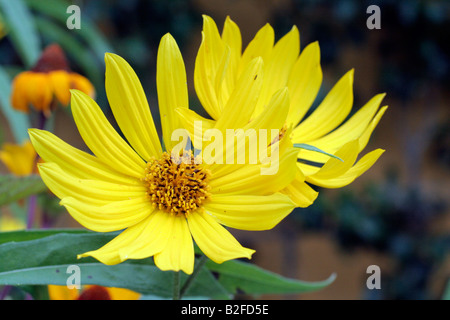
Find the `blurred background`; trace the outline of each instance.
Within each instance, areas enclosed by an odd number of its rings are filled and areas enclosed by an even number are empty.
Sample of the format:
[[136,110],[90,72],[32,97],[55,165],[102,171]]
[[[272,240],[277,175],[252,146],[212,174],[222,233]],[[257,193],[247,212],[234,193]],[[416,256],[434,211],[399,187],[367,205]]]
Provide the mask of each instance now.
[[[377,93],[388,93],[382,105],[390,105],[366,148],[367,152],[376,148],[387,149],[380,160],[366,173],[349,186],[336,190],[322,190],[316,202],[309,208],[296,210],[273,230],[261,232],[233,232],[243,245],[256,249],[252,262],[284,276],[310,281],[324,280],[332,273],[338,274],[335,282],[323,291],[297,296],[263,296],[268,299],[443,299],[450,275],[450,1],[391,0],[373,1],[349,0],[332,1],[292,0],[168,0],[140,1],[136,0],[94,1],[24,0],[24,4],[31,13],[33,27],[37,29],[37,37],[30,39],[29,47],[19,48],[13,32],[0,40],[0,65],[10,77],[29,67],[33,57],[24,58],[34,46],[40,50],[50,43],[59,43],[66,53],[73,70],[88,77],[95,86],[99,105],[110,115],[104,89],[104,70],[103,53],[107,51],[119,54],[133,66],[146,91],[155,121],[159,125],[155,78],[157,49],[161,37],[168,31],[175,37],[185,59],[192,108],[204,114],[196,97],[193,84],[194,59],[201,40],[202,14],[209,14],[221,29],[227,15],[240,26],[244,47],[267,21],[273,26],[278,39],[296,25],[300,31],[302,48],[314,41],[319,41],[324,79],[317,101],[321,100],[342,75],[351,68],[355,68],[354,112]],[[53,130],[60,137],[78,148],[86,149],[67,109],[58,109],[54,117]],[[76,223],[55,202],[49,211],[56,227],[78,227]],[[81,30],[66,29],[66,7],[76,3],[81,9]],[[381,272],[381,290],[368,290],[366,268],[371,265],[379,265]],[[4,110],[0,114],[0,143],[14,141],[14,131]],[[368,5],[378,5],[381,11],[381,29],[367,29],[366,22],[371,14],[366,13]],[[8,19],[8,13],[0,5],[0,19]]]

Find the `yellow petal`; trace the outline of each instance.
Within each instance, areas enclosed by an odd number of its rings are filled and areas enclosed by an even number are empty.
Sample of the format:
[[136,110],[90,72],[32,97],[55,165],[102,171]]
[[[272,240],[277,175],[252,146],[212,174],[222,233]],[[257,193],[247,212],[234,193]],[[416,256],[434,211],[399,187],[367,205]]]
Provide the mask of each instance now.
[[189,133],[192,142],[195,148],[200,149],[202,148],[196,145],[197,142],[201,144],[206,130],[213,128],[215,124],[214,120],[207,119],[199,115],[195,111],[185,108],[176,108],[175,111],[183,128],[185,128]]
[[70,78],[69,74],[65,71],[60,70],[58,71],[49,72],[48,75],[49,80],[53,88],[55,96],[63,106],[67,106],[70,101]]
[[369,153],[363,157],[351,168],[346,172],[338,176],[329,179],[315,176],[307,177],[307,181],[321,187],[328,188],[340,188],[345,186],[351,183],[358,177],[370,168],[378,159],[384,151],[380,148]]
[[294,26],[291,30],[276,43],[268,59],[264,61],[265,68],[264,73],[264,79],[259,99],[256,108],[255,106],[254,116],[256,116],[261,112],[262,112],[272,96],[276,91],[286,86],[290,72],[299,54],[300,46],[300,41],[298,29]]
[[368,142],[373,131],[378,124],[388,107],[384,105],[379,111],[373,119],[369,125],[359,138],[359,142],[360,152],[364,149]]
[[290,197],[292,201],[294,201],[296,205],[302,208],[305,208],[309,206],[314,202],[318,195],[318,192],[314,190],[305,182],[305,178],[302,172],[298,169],[296,177],[282,192]]
[[171,140],[172,132],[177,129],[181,128],[178,118],[174,110],[177,108],[188,108],[188,93],[185,67],[182,56],[174,38],[170,34],[166,34],[161,40],[157,57],[157,83],[158,99],[161,122],[163,133],[163,139],[166,150],[171,150],[173,146],[178,143]]
[[154,255],[154,259],[156,266],[163,271],[168,270],[179,271],[181,270],[189,275],[193,272],[195,255],[194,254],[194,248],[192,239],[185,216],[178,217],[170,216],[172,223],[172,227],[169,233],[165,234],[168,240],[166,245],[162,251]]
[[220,195],[214,194],[210,202],[204,205],[204,208],[220,223],[233,228],[245,230],[268,230],[273,228],[295,208],[295,205],[288,196],[280,193],[273,193],[267,196],[247,195],[232,195],[228,194]]
[[[330,153],[334,153],[350,140],[360,139],[360,151],[364,148],[371,133],[374,129],[384,111],[376,116],[376,119],[373,119],[376,112],[385,94],[379,94],[374,97],[368,102],[341,126],[332,132],[320,138],[308,143],[320,149]],[[311,151],[307,152],[306,151],[302,153],[302,158],[307,160],[319,162],[325,162],[330,158],[323,154]]]
[[128,289],[111,287],[106,288],[106,289],[111,298],[111,300],[137,300],[140,298],[141,294]]
[[166,247],[169,240],[169,236],[172,232],[174,223],[173,217],[169,214],[156,209],[150,217],[145,220],[145,227],[133,242],[133,244],[119,249],[119,253],[122,260],[129,259],[143,259],[154,255],[160,252]]
[[91,151],[96,155],[98,159],[122,173],[140,179],[143,175],[146,163],[139,156],[120,136],[114,129],[108,121],[97,104],[88,95],[76,90],[71,90],[72,94],[71,106],[75,122],[84,141]]
[[50,111],[50,105],[52,101],[53,97],[53,89],[47,74],[41,73],[33,72],[27,81],[27,86],[25,92],[28,102],[33,105],[35,109],[42,112],[48,116]]
[[[210,17],[203,15],[203,22],[202,41],[195,61],[194,78],[194,84],[197,95],[201,103],[204,108],[212,118],[217,120],[220,117],[223,107],[220,103],[220,96],[217,95],[215,83],[216,83],[218,75],[222,73],[217,69],[222,68],[222,72],[223,74],[224,62],[224,57],[226,48],[219,34],[216,24]],[[220,66],[222,62],[222,67]]]
[[286,118],[289,111],[290,101],[290,95],[288,89],[285,87],[275,92],[270,101],[264,110],[264,112],[262,112],[255,118],[247,124],[245,125],[244,129],[254,129],[256,130],[265,129],[270,131],[270,129],[277,129],[281,130],[286,122]]
[[330,158],[317,172],[312,175],[306,176],[306,181],[314,183],[314,179],[322,179],[322,180],[335,178],[343,174],[349,170],[354,164],[359,153],[359,145],[358,140],[354,140],[347,143],[340,149],[334,154],[343,160],[343,161],[334,158]]
[[66,286],[52,285],[47,285],[48,289],[49,297],[50,300],[75,300],[79,297],[79,292],[77,288],[70,289]]
[[37,129],[28,129],[29,135],[34,148],[41,158],[46,162],[54,162],[65,172],[71,176],[83,179],[100,180],[121,184],[129,184],[133,185],[140,184],[139,180],[122,174],[116,171],[112,168],[106,165],[93,156],[71,146],[50,132]]
[[267,61],[272,51],[274,44],[274,39],[275,37],[273,28],[268,24],[266,24],[259,30],[255,36],[251,41],[244,51],[242,55],[241,61],[239,66],[238,77],[246,68],[249,63],[257,57],[261,57],[263,61]]
[[141,246],[143,243],[136,240],[142,235],[143,231],[147,228],[149,223],[155,215],[156,211],[144,220],[126,229],[122,232],[116,237],[112,240],[100,248],[99,249],[83,253],[78,255],[77,258],[79,258],[91,256],[103,263],[107,265],[112,265],[120,263],[124,261],[128,258],[126,255],[120,254],[121,249],[126,252],[129,250],[133,250],[135,246]]
[[241,57],[242,44],[242,40],[241,35],[239,28],[235,22],[234,22],[227,16],[224,26],[222,34],[222,38],[223,42],[230,50],[230,56],[223,84],[222,97],[222,101],[228,101],[229,95],[233,90],[235,86],[236,82],[238,78],[238,70]]
[[72,89],[76,89],[81,91],[88,95],[92,98],[94,99],[96,94],[95,93],[95,89],[91,82],[85,77],[77,73],[73,72],[71,74],[70,72],[71,87]]
[[288,86],[291,97],[291,108],[287,117],[287,126],[291,125],[296,126],[304,116],[310,108],[318,93],[322,82],[322,72],[320,64],[320,48],[318,42],[315,42],[308,45],[302,52],[292,69],[288,82]]
[[313,113],[308,118],[301,122],[293,132],[292,140],[301,143],[307,143],[321,137],[334,129],[346,118],[350,111],[353,103],[353,78],[354,72],[351,70],[343,76],[331,90]]
[[195,241],[203,253],[216,263],[221,263],[225,261],[244,257],[250,259],[252,254],[256,251],[241,246],[237,240],[223,227],[213,218],[205,212],[198,211],[188,216],[188,220],[189,228]]
[[131,226],[141,221],[152,213],[153,208],[148,198],[144,197],[129,200],[115,201],[102,206],[93,205],[83,202],[71,197],[66,197],[61,200],[60,204],[64,206],[75,220],[88,229],[99,232],[107,232],[121,230]]
[[89,180],[76,178],[63,171],[59,166],[54,163],[43,163],[38,166],[40,174],[44,182],[51,191],[59,198],[72,197],[78,200],[94,205],[104,205],[110,202],[133,199],[146,197],[146,188],[142,186],[121,185],[104,181]]
[[27,90],[29,79],[33,76],[33,72],[26,71],[18,74],[14,79],[12,83],[11,102],[12,107],[17,110],[28,113],[29,111],[28,105],[29,103],[26,92]]
[[147,161],[153,156],[157,157],[161,155],[162,151],[160,142],[143,88],[137,76],[131,66],[122,57],[109,53],[105,54],[106,73],[105,88],[110,106],[116,120],[121,130],[128,141],[134,149],[143,159]]
[[226,129],[240,128],[247,124],[250,119],[256,105],[259,94],[261,90],[263,74],[263,62],[261,58],[256,58],[251,61],[246,69],[241,76],[225,107],[227,111],[227,116],[224,116],[217,120],[215,128],[225,132]]
[[348,120],[341,126],[329,134],[319,139],[315,140],[311,143],[319,148],[334,151],[332,147],[336,150],[346,142],[352,140],[359,138],[365,130],[373,118],[385,94],[380,94],[375,96]]
[[[264,195],[279,191],[287,186],[294,179],[297,169],[296,162],[297,150],[293,148],[280,155],[278,161],[274,159],[272,163],[261,165],[252,164],[246,165],[228,174],[216,178],[212,177],[210,183],[211,193],[216,194],[241,194]],[[262,175],[264,167],[267,171],[270,168],[277,169],[276,174]]]

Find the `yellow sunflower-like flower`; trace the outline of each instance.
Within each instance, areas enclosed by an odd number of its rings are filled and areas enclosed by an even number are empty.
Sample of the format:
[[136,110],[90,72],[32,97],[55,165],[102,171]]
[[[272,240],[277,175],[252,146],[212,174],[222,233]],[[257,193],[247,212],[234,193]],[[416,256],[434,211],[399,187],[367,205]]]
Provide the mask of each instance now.
[[71,71],[63,51],[59,45],[54,44],[47,47],[44,51],[34,67],[29,71],[25,71],[18,74],[14,79],[12,84],[11,103],[12,107],[17,110],[28,113],[31,106],[48,117],[57,104],[54,102],[59,102],[62,106],[67,106],[70,99],[70,89],[78,89],[93,97],[95,96],[95,89],[88,79],[81,75]]
[[240,85],[239,80],[246,68],[257,60],[262,60],[264,66],[258,77],[262,78],[261,84],[256,90],[258,97],[256,101],[241,106],[242,123],[251,123],[267,112],[273,95],[283,89],[288,90],[290,100],[287,110],[279,109],[279,113],[288,112],[285,121],[278,127],[282,131],[281,138],[287,137],[294,144],[306,144],[327,152],[341,159],[331,158],[325,154],[299,148],[296,177],[282,192],[289,195],[299,207],[306,207],[312,204],[318,194],[307,183],[326,188],[338,188],[348,185],[372,166],[385,150],[377,149],[367,154],[356,162],[358,155],[366,146],[372,133],[386,110],[386,106],[378,109],[385,94],[379,94],[372,98],[349,119],[343,123],[351,111],[353,103],[353,69],[346,73],[335,85],[312,113],[305,118],[318,94],[322,81],[322,73],[320,63],[320,49],[317,42],[311,43],[300,52],[300,39],[298,29],[294,26],[291,31],[275,43],[274,29],[268,24],[261,28],[246,48],[242,51],[242,41],[239,27],[227,16],[222,33],[220,35],[214,20],[204,14],[203,36],[196,60],[194,78],[195,88],[200,101],[213,120],[204,118],[187,108],[175,110],[180,116],[185,127],[189,128],[193,136],[193,123],[201,121],[203,131],[213,127],[218,123],[229,117],[228,105],[234,91]]
[[[139,259],[153,256],[156,265],[162,270],[181,270],[188,274],[193,273],[194,259],[194,240],[203,253],[217,263],[241,257],[250,258],[254,250],[241,246],[224,226],[247,230],[269,230],[292,211],[295,205],[289,197],[277,192],[290,184],[295,174],[295,159],[297,151],[287,143],[274,142],[280,148],[279,165],[284,168],[274,175],[261,175],[260,171],[266,164],[259,162],[255,164],[218,164],[198,163],[193,155],[187,152],[178,156],[171,151],[176,145],[171,138],[173,131],[180,128],[174,108],[188,108],[188,95],[185,66],[179,48],[171,35],[167,34],[162,39],[159,47],[157,61],[157,88],[164,143],[166,151],[162,149],[145,94],[136,74],[125,60],[115,54],[106,54],[106,92],[114,117],[128,143],[115,131],[95,101],[85,94],[76,90],[72,90],[71,104],[74,120],[83,139],[94,155],[76,149],[49,132],[35,129],[29,131],[33,146],[46,163],[38,165],[42,179],[75,219],[85,227],[95,231],[104,232],[123,230],[119,235],[100,249],[80,254],[79,257],[91,256],[106,264],[116,264],[128,259]],[[245,90],[253,84],[255,69],[259,70],[262,65],[258,64],[245,71],[247,77],[241,81],[242,88],[231,95],[230,99],[236,102],[234,112],[238,113],[239,101],[255,100],[254,92]],[[273,110],[288,103],[286,94],[280,93],[271,105]],[[254,126],[260,126],[265,123],[262,118]]]

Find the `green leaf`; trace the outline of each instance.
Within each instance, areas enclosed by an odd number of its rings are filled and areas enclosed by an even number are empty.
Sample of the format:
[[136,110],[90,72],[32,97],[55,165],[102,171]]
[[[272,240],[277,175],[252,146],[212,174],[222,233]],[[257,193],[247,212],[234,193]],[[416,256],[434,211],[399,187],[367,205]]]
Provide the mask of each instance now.
[[13,109],[10,102],[11,90],[11,80],[9,76],[5,70],[0,66],[0,106],[3,113],[7,119],[10,128],[14,136],[16,142],[20,144],[29,139],[28,135],[27,130],[30,126],[29,120],[26,114],[20,112]]
[[[92,250],[98,249],[117,235],[117,233],[104,233],[84,232],[80,230],[73,230],[68,233],[56,233],[52,235],[27,241],[13,242],[7,242],[0,245],[0,285],[43,285],[48,284],[65,285],[69,276],[66,272],[69,265],[76,265],[80,267],[81,285],[94,284],[111,287],[120,287],[125,288],[149,295],[155,295],[168,298],[172,296],[172,272],[165,272],[158,269],[153,263],[153,258],[138,260],[130,260],[121,264],[112,266],[103,265],[92,258],[76,259],[77,254]],[[219,298],[228,298],[228,293],[212,275],[207,269],[201,271],[185,296],[205,296]],[[35,230],[29,233],[23,231],[14,233],[21,239],[28,237],[38,237],[43,234]],[[188,275],[182,274],[181,281],[185,281]]]
[[21,56],[28,69],[37,61],[41,51],[40,40],[34,24],[34,19],[27,6],[22,0],[0,0],[0,10],[9,35],[16,49]]
[[318,148],[311,145],[301,143],[293,144],[293,145],[295,148],[299,148],[315,152],[321,153],[344,162],[341,158],[337,156],[326,152]]
[[77,234],[94,233],[88,230],[82,229],[72,229],[68,228],[66,229],[34,229],[14,231],[0,232],[0,244],[8,242],[16,242],[33,240],[38,239],[52,235],[63,233],[73,234]]
[[[126,263],[110,266],[99,263],[87,263],[78,265],[80,269],[80,285],[94,284],[107,287],[115,287],[126,288],[147,295],[154,295],[165,298],[171,297],[172,293],[171,285],[173,277],[172,272],[166,272],[162,271],[153,265],[145,265]],[[4,272],[0,272],[0,284],[7,285],[45,285],[49,284],[60,285],[66,285],[68,278],[73,273],[68,271],[69,264],[64,265],[56,265],[37,267]],[[207,271],[202,270],[199,274],[196,280],[188,291],[186,296],[201,296],[223,298],[227,298],[227,293]],[[186,274],[182,274],[182,279],[188,278]]]
[[0,206],[8,204],[24,198],[47,190],[46,186],[43,182],[40,176],[36,175],[32,175],[24,177],[18,177],[11,175],[0,175]]
[[287,294],[302,293],[314,291],[324,288],[332,283],[337,276],[333,273],[329,278],[323,281],[314,282],[310,282],[287,278],[272,272],[263,269],[255,265],[235,260],[217,264],[208,260],[207,267],[211,270],[219,273],[219,282],[228,290],[235,294],[239,289],[243,291],[247,294],[257,295],[264,294]]

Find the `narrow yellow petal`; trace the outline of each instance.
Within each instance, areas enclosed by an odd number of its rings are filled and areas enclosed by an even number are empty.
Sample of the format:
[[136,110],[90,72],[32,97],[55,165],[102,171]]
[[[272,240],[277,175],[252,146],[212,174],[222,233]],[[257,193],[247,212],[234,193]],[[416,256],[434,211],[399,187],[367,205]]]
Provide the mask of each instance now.
[[272,96],[276,91],[286,86],[292,68],[299,54],[300,48],[300,39],[298,29],[294,26],[291,30],[276,43],[268,59],[264,61],[265,68],[264,73],[264,78],[260,96],[256,108],[255,106],[254,116],[256,116],[262,112]]
[[320,64],[320,48],[318,42],[315,42],[308,45],[302,52],[293,67],[288,80],[288,86],[291,97],[291,108],[287,117],[287,126],[291,125],[296,126],[308,111],[313,103],[319,91],[322,81],[322,70]]
[[359,142],[360,152],[364,149],[368,142],[373,131],[378,124],[388,107],[384,105],[379,111],[373,119],[369,125],[359,138]]
[[306,181],[310,182],[311,181],[316,178],[319,179],[331,179],[339,176],[343,174],[349,170],[354,164],[359,153],[359,145],[358,140],[354,140],[347,143],[340,149],[334,154],[343,160],[343,161],[334,158],[330,158],[316,173],[310,176],[306,176]]
[[[263,165],[255,165],[249,164],[230,173],[217,178],[212,177],[210,184],[212,194],[241,194],[264,195],[279,191],[289,185],[295,176],[297,169],[296,163],[297,153],[297,149],[294,148],[280,155],[278,161],[274,160],[272,163]],[[278,169],[275,175],[262,175],[262,168],[268,168],[270,167]]]
[[50,190],[59,198],[72,197],[80,201],[94,205],[104,205],[110,202],[132,199],[138,198],[142,198],[146,196],[146,188],[142,185],[138,186],[124,185],[112,183],[104,181],[89,180],[76,178],[68,174],[54,163],[43,163],[38,166],[41,177]]
[[199,115],[195,111],[185,108],[176,108],[175,111],[183,128],[184,128],[188,131],[194,146],[198,149],[202,149],[198,146],[196,146],[196,142],[202,142],[206,130],[213,128],[215,124],[214,120],[207,119]]
[[[322,150],[332,153],[336,152],[339,149],[346,143],[351,140],[360,139],[360,151],[364,148],[371,133],[375,128],[385,109],[380,110],[375,120],[374,116],[385,94],[379,94],[374,97],[359,110],[348,120],[338,128],[332,132],[320,138],[308,143]],[[330,157],[320,153],[310,151],[302,153],[302,158],[307,160],[319,162],[326,162]],[[295,144],[298,141],[294,141]]]
[[262,112],[255,118],[246,125],[245,125],[244,129],[253,129],[257,130],[261,129],[265,129],[270,131],[270,129],[277,129],[281,130],[285,124],[287,115],[289,111],[290,103],[290,93],[286,87],[285,87],[274,93],[274,94],[264,110],[264,112]]
[[220,117],[223,107],[221,103],[221,97],[216,90],[217,82],[222,81],[225,72],[226,62],[230,49],[225,46],[221,38],[215,22],[208,15],[203,15],[203,22],[202,41],[195,61],[194,78],[194,84],[197,95],[202,105],[211,117],[216,120]]
[[385,150],[378,149],[369,153],[363,157],[351,168],[346,172],[340,175],[330,179],[324,178],[317,176],[318,177],[313,176],[307,177],[307,181],[321,187],[328,188],[340,188],[345,186],[351,183],[365,172],[372,167],[372,166],[378,159]]
[[166,150],[171,150],[173,146],[178,142],[172,141],[171,137],[174,130],[181,128],[180,124],[174,110],[177,108],[188,108],[188,93],[185,67],[181,53],[175,40],[170,34],[166,34],[161,40],[157,57],[157,83],[158,99],[161,122],[163,133],[163,139]]
[[220,117],[216,123],[215,128],[225,132],[226,129],[241,128],[249,122],[261,90],[263,74],[263,62],[261,58],[255,58],[248,66],[238,81],[235,89],[231,95],[225,107],[227,111],[227,116]]
[[239,67],[238,74],[238,78],[245,69],[250,62],[256,58],[261,57],[263,61],[267,61],[272,51],[274,45],[274,41],[275,37],[273,28],[268,24],[266,24],[259,30],[255,36],[251,41],[244,51],[242,55],[241,61]]
[[369,101],[348,120],[341,126],[329,134],[319,139],[315,140],[310,143],[320,148],[333,151],[333,145],[336,150],[346,142],[352,140],[359,138],[365,130],[373,118],[385,94],[380,94],[375,96]]
[[314,202],[318,195],[318,192],[314,190],[305,182],[305,178],[302,172],[298,169],[296,177],[282,192],[290,197],[294,201],[296,205],[302,208],[305,208],[309,206]]
[[236,84],[238,77],[238,70],[240,62],[241,57],[242,45],[242,41],[241,34],[239,28],[235,22],[234,22],[227,16],[224,26],[222,34],[222,38],[223,42],[230,50],[230,57],[225,76],[223,83],[222,97],[222,101],[227,101]]
[[307,143],[321,137],[334,129],[346,118],[350,111],[353,103],[353,77],[354,73],[351,69],[335,85],[317,108],[308,118],[303,121],[293,130],[292,140],[300,143]]
[[192,239],[185,216],[179,217],[171,216],[172,224],[172,229],[166,236],[168,239],[166,246],[161,252],[155,254],[154,259],[156,265],[159,269],[164,270],[182,271],[189,275],[193,272],[195,255],[194,254],[194,248]]
[[134,149],[144,160],[148,161],[152,155],[156,157],[161,156],[162,151],[160,142],[143,88],[136,74],[130,65],[124,59],[117,55],[109,53],[105,54],[106,73],[105,87],[108,99],[111,109],[118,124],[125,137]]
[[149,218],[146,219],[144,228],[138,237],[134,240],[133,245],[127,246],[119,249],[119,253],[122,259],[143,259],[154,255],[160,252],[166,247],[169,240],[169,236],[172,232],[173,224],[173,217],[169,214],[156,209]]
[[88,95],[76,90],[71,90],[72,94],[71,106],[75,122],[82,137],[89,149],[104,163],[115,168],[122,173],[138,178],[141,178],[145,169],[145,162],[139,156],[120,136],[114,129],[108,121],[97,104]]
[[275,226],[291,212],[296,206],[288,196],[280,193],[273,193],[267,196],[249,195],[235,195],[229,194],[217,195],[213,195],[211,201],[204,206],[209,213],[222,224],[233,228],[245,230],[267,230],[271,229]]
[[131,226],[141,221],[152,213],[153,207],[146,197],[129,200],[116,201],[105,205],[99,206],[93,205],[83,202],[71,197],[66,197],[61,200],[60,204],[64,206],[75,220],[88,229],[99,232],[107,232],[121,230]]
[[133,247],[142,245],[142,243],[136,240],[142,235],[144,230],[148,227],[149,221],[151,221],[155,214],[155,212],[144,220],[126,229],[122,232],[116,237],[112,240],[100,248],[96,250],[91,251],[80,254],[77,257],[79,258],[91,256],[98,260],[104,264],[108,265],[112,265],[120,263],[126,260],[128,256],[120,254],[120,250],[133,250]]
[[121,184],[129,184],[133,185],[140,184],[139,180],[122,174],[116,171],[112,168],[106,165],[95,157],[89,154],[71,146],[50,132],[37,129],[29,129],[28,131],[32,143],[36,151],[45,162],[54,162],[65,172],[70,175],[81,179],[101,180]]
[[235,238],[211,216],[204,212],[198,211],[188,216],[188,220],[189,228],[195,241],[204,254],[217,263],[221,263],[225,261],[244,257],[250,259],[252,254],[256,251],[241,246]]

